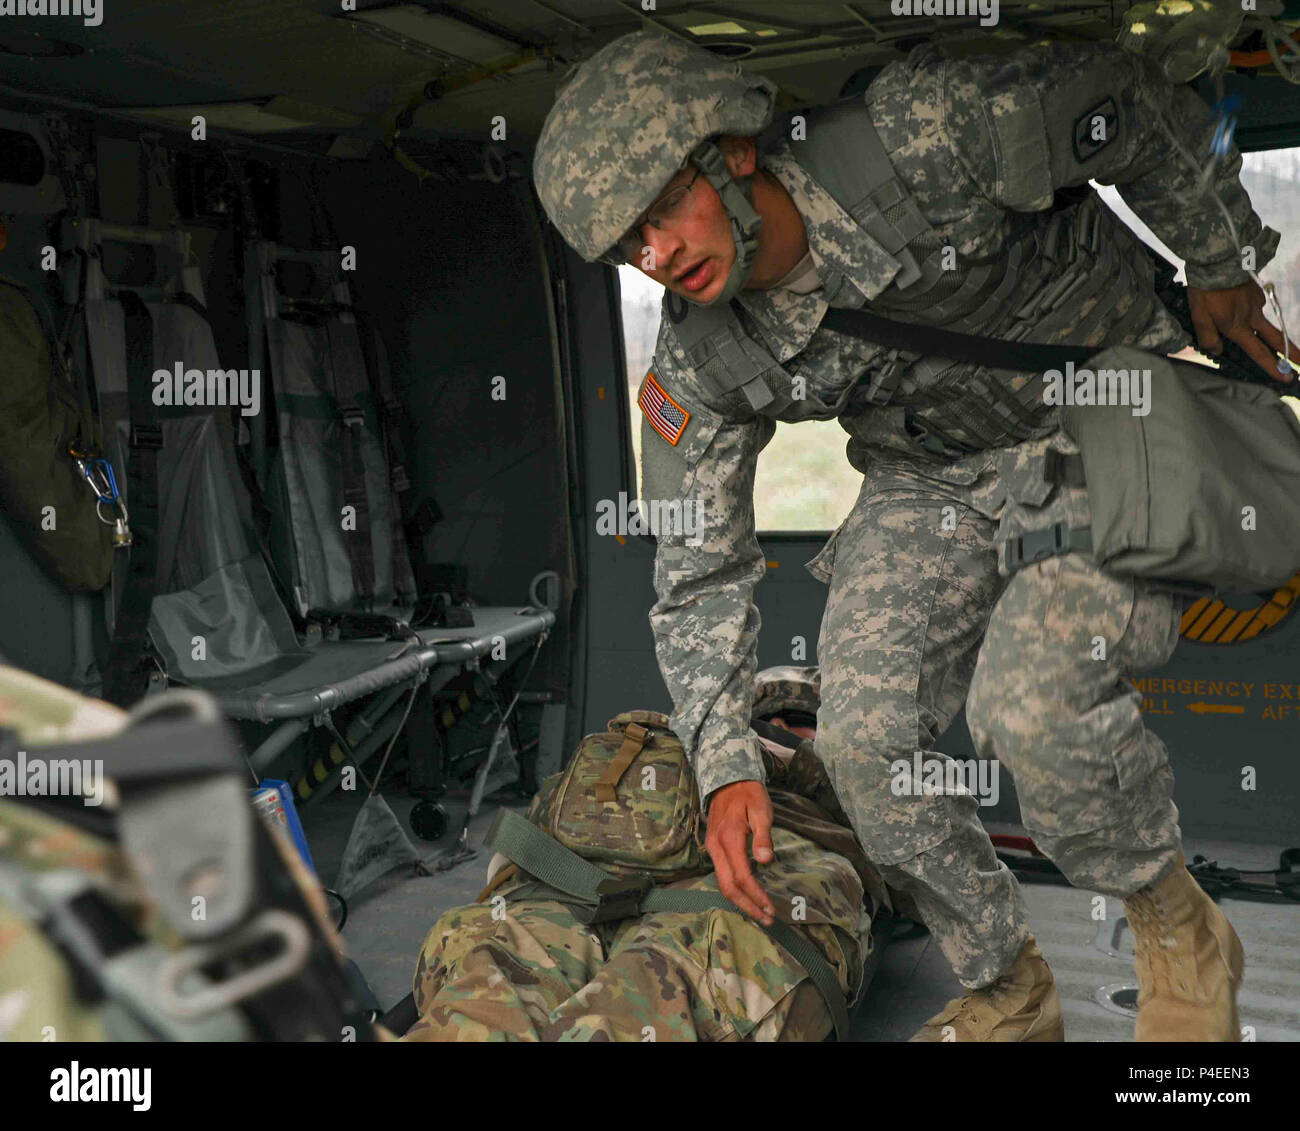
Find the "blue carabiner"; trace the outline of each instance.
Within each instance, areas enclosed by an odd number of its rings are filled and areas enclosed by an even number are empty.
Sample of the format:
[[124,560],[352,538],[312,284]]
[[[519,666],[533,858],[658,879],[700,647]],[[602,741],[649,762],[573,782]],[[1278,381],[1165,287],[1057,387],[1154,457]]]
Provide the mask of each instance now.
[[101,457],[74,457],[80,470],[100,503],[115,504],[120,497],[112,466],[107,458]]
[[111,462],[106,458],[100,457],[98,461],[102,466],[109,490],[108,496],[102,501],[116,503],[120,496],[113,469]]

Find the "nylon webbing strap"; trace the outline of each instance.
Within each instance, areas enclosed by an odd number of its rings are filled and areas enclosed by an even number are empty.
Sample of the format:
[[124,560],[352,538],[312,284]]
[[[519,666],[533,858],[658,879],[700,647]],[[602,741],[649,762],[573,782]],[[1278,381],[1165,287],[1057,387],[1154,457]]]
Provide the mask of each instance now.
[[186,292],[181,291],[168,296],[166,301],[177,305],[183,305],[191,310],[205,321],[209,320],[208,312],[205,306],[194,296]]
[[[236,740],[224,720],[214,723],[182,719],[154,718],[145,726],[133,727],[102,738],[54,745],[30,746],[24,751],[25,764],[98,763],[104,775],[125,789],[220,773],[242,775],[244,769]],[[0,762],[16,762],[6,750],[0,753]]]
[[370,511],[363,458],[364,412],[358,400],[359,384],[350,359],[344,356],[339,339],[339,323],[331,316],[325,322],[333,389],[340,416],[340,459],[344,504],[354,508],[355,528],[342,530],[350,563],[354,588],[360,597],[368,599],[375,595],[375,564]]
[[602,802],[614,802],[616,798],[616,788],[629,767],[643,748],[648,733],[645,728],[635,723],[629,723],[624,730],[624,738],[619,750],[607,766],[601,777],[595,784],[594,790],[596,799]]
[[388,467],[392,497],[390,512],[394,590],[396,594],[414,596],[417,592],[406,531],[411,519],[408,510],[407,494],[412,486],[406,468],[407,457],[402,435],[403,405],[395,395],[386,348],[377,326],[354,311],[365,365],[376,394],[379,422]]
[[582,901],[595,904],[600,901],[600,885],[613,877],[607,872],[572,852],[513,810],[500,808],[485,838],[485,845],[506,856],[526,871],[548,884]]
[[[872,121],[870,110],[857,99],[824,111],[816,122],[816,144],[804,147],[800,158],[818,183],[902,266],[893,282],[900,288],[907,288],[922,277],[907,244],[930,229],[914,201],[899,180]],[[892,223],[886,216],[886,212],[896,215]]]
[[151,376],[154,370],[153,319],[143,300],[133,291],[122,291],[118,297],[123,309],[130,436],[127,474],[129,511],[133,537],[123,594],[119,605],[104,676],[103,693],[105,700],[125,708],[142,697],[148,688],[148,669],[144,662],[152,600],[157,584],[159,510],[157,457],[164,440],[153,405]]
[[1051,557],[1073,552],[1088,554],[1094,549],[1090,527],[1069,528],[1060,522],[1045,530],[1026,532],[1009,540],[1006,553],[1008,572],[1014,572],[1028,565]]
[[[574,898],[588,907],[572,909],[579,921],[590,924],[654,913],[700,914],[714,909],[740,911],[718,892],[656,888],[649,879],[618,878],[577,855],[513,810],[500,808],[485,839],[486,846],[501,853],[544,884]],[[827,1004],[838,1040],[847,1040],[849,1025],[847,1004],[835,972],[820,951],[790,926],[779,922],[763,930],[801,965]]]
[[859,309],[829,308],[823,318],[821,326],[888,348],[904,350],[924,356],[936,356],[993,368],[1033,372],[1064,366],[1068,363],[1082,364],[1103,350],[1103,345],[1094,347],[1018,342],[957,332],[933,326],[900,322]]
[[[1008,571],[1014,572],[1030,564],[1051,557],[1073,552],[1089,554],[1094,550],[1091,529],[1087,527],[1070,528],[1063,523],[1058,523],[1044,530],[1026,532],[1008,541],[1006,554]],[[1043,476],[1048,483],[1082,488],[1087,486],[1086,471],[1082,455],[1077,453],[1065,453],[1052,449],[1045,453]]]

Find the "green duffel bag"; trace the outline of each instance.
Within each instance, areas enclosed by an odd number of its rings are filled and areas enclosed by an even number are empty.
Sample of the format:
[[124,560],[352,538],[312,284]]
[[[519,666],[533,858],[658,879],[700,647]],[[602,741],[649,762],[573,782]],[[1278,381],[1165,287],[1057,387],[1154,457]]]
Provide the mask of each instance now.
[[[1106,371],[1151,369],[1149,413],[1136,416],[1129,404],[1063,406],[1063,427],[1079,447],[1091,511],[1091,555],[1102,565],[1116,573],[1199,584],[1236,592],[1272,591],[1300,572],[1300,420],[1284,400],[1266,387],[1228,380],[1204,366],[1175,361],[1128,346],[1103,350],[1088,362],[1102,388]],[[1057,481],[1077,482],[1067,466]]]
[[658,885],[709,872],[712,866],[703,846],[701,808],[694,775],[681,743],[669,728],[669,717],[657,712],[637,710],[620,714],[608,722],[606,731],[585,736],[563,773],[545,781],[529,813],[530,819],[566,848],[615,875],[646,877]]
[[43,568],[70,591],[92,591],[104,588],[110,577],[113,555],[111,528],[96,516],[95,498],[69,454],[69,444],[79,436],[88,441],[90,424],[74,390],[53,373],[48,339],[35,310],[21,287],[0,279],[0,355],[4,364],[4,379],[0,381],[0,505],[24,543]]

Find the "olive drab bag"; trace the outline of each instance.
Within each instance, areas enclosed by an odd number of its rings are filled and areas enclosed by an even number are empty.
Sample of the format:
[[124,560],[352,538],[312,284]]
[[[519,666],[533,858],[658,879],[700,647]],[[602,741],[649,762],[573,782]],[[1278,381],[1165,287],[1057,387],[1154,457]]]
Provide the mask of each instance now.
[[48,339],[37,314],[22,287],[0,279],[0,364],[4,365],[0,388],[0,507],[36,560],[50,575],[72,591],[95,591],[107,585],[112,567],[111,528],[96,516],[95,498],[70,456],[68,444],[80,435],[89,440],[89,421],[75,391],[54,375]]
[[1150,413],[1136,417],[1129,405],[1078,405],[1062,408],[1064,428],[1079,447],[1091,511],[1091,553],[1100,564],[1115,572],[1208,585],[1218,589],[1242,592],[1276,589],[1300,571],[1300,420],[1283,399],[1265,387],[1226,379],[1206,367],[1178,362],[1130,347],[1117,347],[1101,352],[1087,363],[1101,381],[1103,369],[1151,369]]
[[543,784],[529,817],[566,848],[616,875],[646,877],[659,885],[707,872],[712,868],[702,842],[702,814],[694,775],[681,743],[669,728],[669,717],[657,712],[638,710],[620,713],[608,722],[606,731],[585,736],[564,771]]

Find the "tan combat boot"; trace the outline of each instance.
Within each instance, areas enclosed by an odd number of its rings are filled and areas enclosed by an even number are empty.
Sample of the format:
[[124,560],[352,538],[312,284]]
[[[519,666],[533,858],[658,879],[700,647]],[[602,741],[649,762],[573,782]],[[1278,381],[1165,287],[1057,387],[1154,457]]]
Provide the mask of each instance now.
[[1241,1041],[1235,993],[1243,975],[1244,957],[1240,941],[1229,921],[1186,869],[1184,855],[1180,849],[1174,870],[1159,882],[1141,890],[1123,902],[1134,935],[1139,989],[1136,1041],[1229,1042]]
[[910,1039],[914,1042],[941,1042],[945,1039],[960,1042],[1063,1042],[1063,1022],[1058,994],[1051,971],[1032,935],[1008,971],[993,984],[952,1001]]

